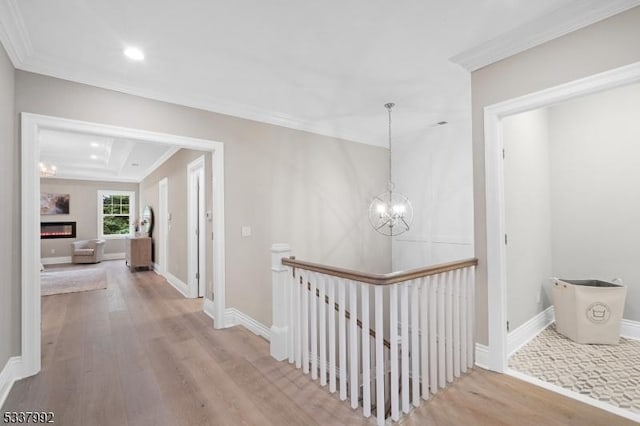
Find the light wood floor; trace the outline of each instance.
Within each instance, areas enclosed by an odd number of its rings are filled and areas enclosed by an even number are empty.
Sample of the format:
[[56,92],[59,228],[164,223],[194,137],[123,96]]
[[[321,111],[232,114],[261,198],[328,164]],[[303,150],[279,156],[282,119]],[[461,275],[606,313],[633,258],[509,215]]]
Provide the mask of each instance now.
[[[57,425],[342,425],[373,424],[373,419],[367,420],[287,363],[278,363],[270,357],[268,343],[241,327],[214,331],[210,319],[201,312],[202,301],[185,299],[159,276],[152,272],[130,273],[120,260],[100,264],[109,272],[109,289],[43,297],[42,373],[15,383],[2,411],[54,411]],[[631,422],[510,377],[476,369],[401,421],[405,425],[624,425]]]

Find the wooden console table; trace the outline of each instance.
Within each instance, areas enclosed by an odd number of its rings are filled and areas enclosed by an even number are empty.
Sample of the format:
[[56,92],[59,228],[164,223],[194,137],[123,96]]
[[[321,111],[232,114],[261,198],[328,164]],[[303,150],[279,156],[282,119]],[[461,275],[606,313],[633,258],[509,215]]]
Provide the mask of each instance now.
[[125,244],[125,261],[130,270],[133,271],[137,268],[141,267],[145,267],[148,269],[152,269],[152,238],[148,237],[126,237]]

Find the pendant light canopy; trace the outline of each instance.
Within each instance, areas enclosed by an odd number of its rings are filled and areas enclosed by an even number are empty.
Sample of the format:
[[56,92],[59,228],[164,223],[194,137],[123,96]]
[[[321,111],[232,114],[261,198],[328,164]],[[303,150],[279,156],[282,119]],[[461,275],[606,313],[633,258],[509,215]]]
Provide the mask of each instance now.
[[389,146],[389,182],[387,191],[373,198],[369,208],[369,220],[374,229],[381,234],[388,236],[394,236],[402,234],[409,230],[413,217],[413,208],[408,198],[395,190],[395,186],[392,180],[392,163],[391,159],[392,151],[391,124],[391,113],[394,103],[388,103],[384,105],[388,112]]

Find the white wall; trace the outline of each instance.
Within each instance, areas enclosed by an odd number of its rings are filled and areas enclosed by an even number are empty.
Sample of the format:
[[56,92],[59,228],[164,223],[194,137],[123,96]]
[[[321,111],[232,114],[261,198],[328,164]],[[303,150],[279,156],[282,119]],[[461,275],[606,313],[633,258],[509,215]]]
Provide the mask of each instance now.
[[597,278],[609,280],[620,276],[628,287],[628,292],[624,318],[640,322],[640,271],[638,267],[640,255],[640,85],[636,84],[554,106],[549,111],[551,150],[551,176],[553,184],[552,201],[552,222],[554,271],[557,276],[568,278]]
[[511,331],[551,305],[548,293],[548,278],[553,275],[552,265],[551,210],[548,121],[546,108],[509,117],[503,120],[503,131],[505,150],[504,172],[505,218],[508,241],[506,248],[507,286],[507,313]]
[[393,178],[397,190],[409,198],[414,208],[414,219],[410,231],[393,239],[392,251],[393,267],[394,271],[403,270],[473,257],[473,199],[471,145],[470,134],[471,130],[469,99],[469,85],[465,93],[461,94],[459,101],[459,111],[451,117],[444,117],[451,122],[443,126],[429,127],[422,133],[416,136],[402,138],[393,141]]

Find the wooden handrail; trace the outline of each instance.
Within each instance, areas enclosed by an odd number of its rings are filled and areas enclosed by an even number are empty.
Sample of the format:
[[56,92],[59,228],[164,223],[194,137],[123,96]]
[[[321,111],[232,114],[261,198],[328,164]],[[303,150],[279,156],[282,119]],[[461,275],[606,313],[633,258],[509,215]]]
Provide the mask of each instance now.
[[291,267],[320,273],[341,278],[365,283],[375,285],[389,285],[424,277],[438,274],[477,265],[478,259],[474,258],[446,263],[432,266],[384,274],[373,274],[319,264],[288,258],[282,258],[282,264]]

